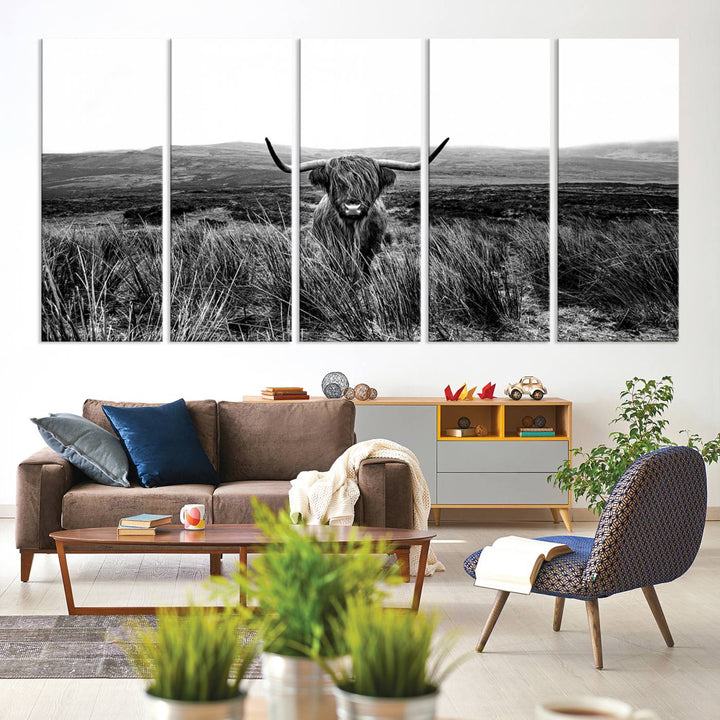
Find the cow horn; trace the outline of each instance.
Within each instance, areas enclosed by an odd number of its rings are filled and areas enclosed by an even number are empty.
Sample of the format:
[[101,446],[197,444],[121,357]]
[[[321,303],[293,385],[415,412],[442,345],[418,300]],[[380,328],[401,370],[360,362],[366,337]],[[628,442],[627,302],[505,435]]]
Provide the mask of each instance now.
[[[385,167],[391,169],[407,171],[418,171],[421,167],[421,162],[409,162],[381,159],[376,161],[381,167]],[[430,164],[444,148],[449,140],[449,136],[429,155],[428,164]]]
[[[288,165],[281,160],[275,151],[270,141],[266,136],[265,141],[271,156],[278,168],[284,172],[288,173],[292,172],[291,166]],[[306,172],[318,167],[323,167],[327,162],[327,160],[313,160],[300,163],[299,168],[299,172]]]

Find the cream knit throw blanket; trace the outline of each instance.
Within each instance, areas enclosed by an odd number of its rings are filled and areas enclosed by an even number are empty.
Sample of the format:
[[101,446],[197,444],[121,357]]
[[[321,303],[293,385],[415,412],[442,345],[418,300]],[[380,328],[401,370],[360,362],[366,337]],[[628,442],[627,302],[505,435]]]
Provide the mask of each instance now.
[[[427,530],[431,503],[429,491],[416,457],[410,450],[392,441],[384,439],[374,439],[357,443],[346,450],[333,464],[327,472],[303,471],[292,481],[289,493],[290,513],[295,522],[300,516],[309,524],[352,525],[354,517],[354,506],[359,496],[358,479],[359,468],[362,461],[369,458],[382,458],[407,462],[411,472],[413,497],[413,530]],[[437,559],[431,546],[427,561],[426,577],[446,568]],[[417,575],[420,548],[414,545],[411,549],[410,560],[411,574]]]

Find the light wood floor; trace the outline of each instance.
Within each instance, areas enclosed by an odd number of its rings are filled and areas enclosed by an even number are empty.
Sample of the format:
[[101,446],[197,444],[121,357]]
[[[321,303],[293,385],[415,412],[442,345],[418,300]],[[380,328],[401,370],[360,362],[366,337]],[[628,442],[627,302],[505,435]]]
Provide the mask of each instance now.
[[[621,698],[635,706],[653,708],[663,720],[718,719],[720,713],[720,522],[709,522],[701,551],[690,571],[676,582],[657,588],[676,647],[667,649],[640,590],[599,601],[605,670],[594,670],[584,604],[568,600],[561,633],[552,632],[553,598],[511,595],[484,653],[474,654],[443,684],[438,716],[447,718],[530,719],[537,699],[556,695],[591,694]],[[476,588],[462,569],[462,561],[469,553],[502,535],[516,534],[530,537],[563,532],[550,522],[516,524],[441,525],[434,547],[447,570],[426,581],[421,608],[440,611],[443,630],[460,632],[457,653],[471,652],[495,597],[492,591]],[[69,558],[77,602],[91,604],[182,603],[206,573],[206,558],[191,556],[77,556]],[[0,719],[5,720],[143,720],[142,681],[94,680],[0,680]],[[56,556],[36,556],[30,583],[19,582],[19,559],[14,546],[13,520],[0,520],[0,614],[62,614],[66,612]],[[577,523],[576,534],[593,535],[593,523]],[[410,597],[410,586],[402,586],[392,600],[399,602]],[[262,693],[262,681],[252,682],[250,693]]]

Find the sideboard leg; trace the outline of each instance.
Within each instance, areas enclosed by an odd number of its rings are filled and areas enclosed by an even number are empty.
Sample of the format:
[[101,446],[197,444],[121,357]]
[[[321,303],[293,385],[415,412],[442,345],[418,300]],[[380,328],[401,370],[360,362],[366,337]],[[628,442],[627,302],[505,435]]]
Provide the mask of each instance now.
[[570,518],[569,509],[563,508],[559,508],[559,512],[563,522],[568,532],[572,533],[573,531]]
[[439,526],[440,523],[441,509],[440,507],[434,507],[432,508],[434,517],[435,525]]
[[560,515],[557,508],[550,508],[551,514],[552,512],[553,522],[556,524],[560,523],[561,521]]

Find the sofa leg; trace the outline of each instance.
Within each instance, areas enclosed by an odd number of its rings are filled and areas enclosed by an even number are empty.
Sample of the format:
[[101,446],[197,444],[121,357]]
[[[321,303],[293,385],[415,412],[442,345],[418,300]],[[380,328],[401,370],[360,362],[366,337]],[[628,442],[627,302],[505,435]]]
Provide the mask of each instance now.
[[34,557],[34,551],[30,550],[20,550],[21,568],[20,579],[21,577],[21,582],[28,582]]
[[213,575],[218,575],[218,576],[222,574],[221,567],[222,553],[210,553],[210,574]]
[[596,669],[603,669],[602,645],[600,627],[599,608],[599,604],[597,599],[585,601],[588,620],[588,624],[591,638],[594,660]]
[[397,560],[401,576],[405,582],[410,582],[410,564],[409,555],[410,551],[409,548],[398,548],[394,550]]

